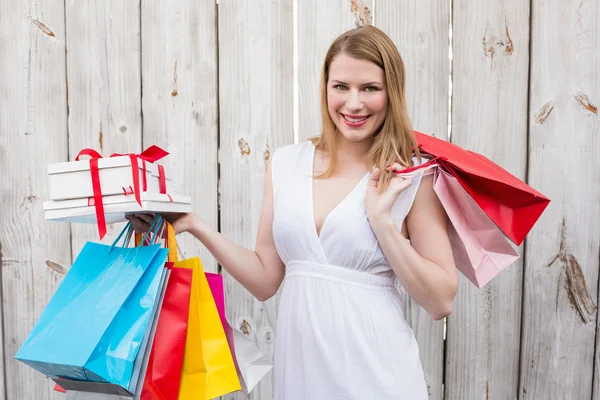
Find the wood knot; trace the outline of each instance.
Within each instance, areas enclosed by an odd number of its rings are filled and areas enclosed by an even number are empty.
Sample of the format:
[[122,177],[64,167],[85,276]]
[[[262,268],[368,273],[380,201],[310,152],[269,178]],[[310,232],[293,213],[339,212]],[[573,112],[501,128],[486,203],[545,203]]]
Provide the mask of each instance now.
[[249,145],[247,141],[245,139],[241,138],[237,142],[242,156],[248,156],[251,154],[251,150]]
[[245,319],[243,319],[240,328],[240,330],[244,335],[249,336],[251,332],[251,327],[247,320]]
[[56,263],[49,260],[46,260],[46,265],[52,270],[60,274],[64,275],[67,273],[67,269],[64,267]]

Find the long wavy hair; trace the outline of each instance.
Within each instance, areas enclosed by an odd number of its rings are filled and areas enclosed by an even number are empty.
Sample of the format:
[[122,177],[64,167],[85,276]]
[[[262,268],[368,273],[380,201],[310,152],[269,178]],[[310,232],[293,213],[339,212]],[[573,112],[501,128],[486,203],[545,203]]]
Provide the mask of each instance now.
[[330,66],[334,58],[342,53],[359,60],[367,60],[373,62],[384,71],[386,88],[388,96],[388,110],[385,120],[375,133],[374,141],[369,153],[369,163],[381,169],[382,190],[388,185],[391,175],[384,172],[385,167],[396,162],[406,167],[413,166],[412,158],[414,153],[420,163],[421,158],[407,110],[405,92],[405,71],[404,64],[397,48],[391,39],[381,29],[368,25],[352,29],[344,33],[334,40],[326,54],[321,75],[321,102],[322,130],[320,136],[311,139],[316,148],[329,154],[330,163],[326,171],[318,177],[325,178],[331,175],[337,164],[337,158],[336,138],[339,133],[328,111],[327,96],[327,88]]

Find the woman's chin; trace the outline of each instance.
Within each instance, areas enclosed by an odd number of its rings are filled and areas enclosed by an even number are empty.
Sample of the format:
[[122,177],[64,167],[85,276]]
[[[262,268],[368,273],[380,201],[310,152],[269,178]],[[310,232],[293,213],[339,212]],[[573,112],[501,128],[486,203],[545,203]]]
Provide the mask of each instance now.
[[338,130],[346,140],[353,142],[360,142],[370,138],[372,135],[369,129],[366,126],[359,129],[350,129],[346,127],[338,127]]

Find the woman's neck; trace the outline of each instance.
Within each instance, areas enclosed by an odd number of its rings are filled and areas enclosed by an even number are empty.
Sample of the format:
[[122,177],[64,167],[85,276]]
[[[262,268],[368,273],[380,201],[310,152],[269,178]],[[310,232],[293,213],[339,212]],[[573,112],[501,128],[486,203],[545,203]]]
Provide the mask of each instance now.
[[340,162],[344,163],[367,162],[369,152],[373,142],[372,139],[368,139],[358,142],[348,141],[342,134],[338,133],[337,138],[337,157]]

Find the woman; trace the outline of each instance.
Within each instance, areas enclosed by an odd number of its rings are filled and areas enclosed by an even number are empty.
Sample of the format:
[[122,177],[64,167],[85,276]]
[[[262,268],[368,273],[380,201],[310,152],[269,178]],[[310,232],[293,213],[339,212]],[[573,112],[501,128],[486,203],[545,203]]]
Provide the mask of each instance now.
[[[189,232],[201,241],[224,268],[261,302],[276,294],[285,276],[277,322],[274,369],[276,399],[427,399],[427,392],[415,337],[404,317],[400,297],[394,286],[394,279],[436,320],[450,314],[457,287],[457,276],[448,237],[446,215],[433,190],[431,176],[403,179],[393,173],[422,162],[418,154],[413,158],[414,138],[405,103],[403,62],[393,42],[378,28],[367,26],[348,31],[335,40],[326,54],[321,85],[322,134],[311,141],[278,149],[266,169],[263,207],[254,251],[240,247],[191,214],[171,219],[176,232]],[[152,216],[132,217],[136,231],[146,231]]]

